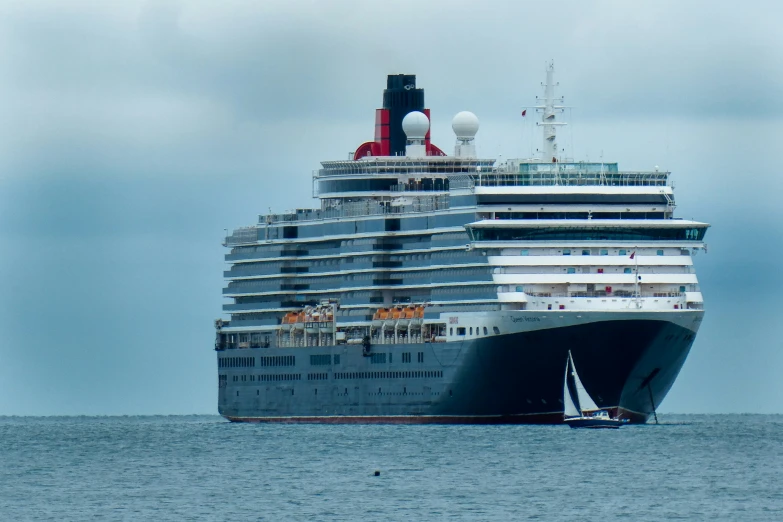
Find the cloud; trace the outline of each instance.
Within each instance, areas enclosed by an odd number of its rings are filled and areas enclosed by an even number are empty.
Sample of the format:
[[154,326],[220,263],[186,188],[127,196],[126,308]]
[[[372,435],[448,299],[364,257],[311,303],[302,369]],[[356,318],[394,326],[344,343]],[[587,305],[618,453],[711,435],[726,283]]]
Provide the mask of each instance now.
[[[680,214],[713,223],[708,238],[711,254],[695,259],[708,301],[708,317],[691,359],[665,407],[696,405],[685,392],[712,386],[710,396],[721,397],[726,368],[706,365],[707,378],[694,369],[707,359],[736,361],[743,323],[755,325],[750,363],[769,366],[780,343],[763,325],[775,324],[770,304],[781,279],[770,260],[780,257],[781,213],[776,195],[782,190],[775,154],[783,110],[783,43],[775,26],[783,8],[772,2],[754,9],[704,2],[526,4],[511,0],[491,2],[241,1],[134,1],[103,3],[76,1],[5,2],[0,7],[0,203],[0,310],[5,318],[0,391],[0,412],[50,412],[51,394],[58,395],[57,411],[98,413],[156,411],[214,411],[213,377],[210,320],[220,313],[222,230],[252,223],[261,211],[310,206],[311,173],[322,160],[342,158],[373,135],[373,110],[380,106],[386,73],[415,73],[433,112],[433,139],[447,152],[453,146],[450,117],[460,110],[474,110],[483,123],[476,142],[482,155],[507,158],[527,155],[540,141],[531,119],[521,120],[518,109],[535,103],[548,59],[554,60],[573,125],[560,133],[560,143],[580,158],[615,160],[627,169],[667,168],[674,172]],[[756,396],[773,396],[781,390],[765,380],[730,404],[754,404]],[[86,390],[108,389],[116,381],[134,394],[104,394],[96,404]],[[33,373],[53,361],[46,374],[49,390],[34,387]],[[138,392],[139,381],[150,383],[148,392]]]

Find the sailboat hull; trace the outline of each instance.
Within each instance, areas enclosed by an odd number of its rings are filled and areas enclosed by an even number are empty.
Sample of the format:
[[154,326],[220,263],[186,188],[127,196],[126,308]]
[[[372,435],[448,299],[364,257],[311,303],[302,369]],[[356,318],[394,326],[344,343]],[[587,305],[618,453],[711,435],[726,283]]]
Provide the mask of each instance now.
[[565,423],[567,424],[572,428],[608,429],[617,429],[623,424],[622,420],[609,418],[601,419],[584,417],[580,418],[565,419]]

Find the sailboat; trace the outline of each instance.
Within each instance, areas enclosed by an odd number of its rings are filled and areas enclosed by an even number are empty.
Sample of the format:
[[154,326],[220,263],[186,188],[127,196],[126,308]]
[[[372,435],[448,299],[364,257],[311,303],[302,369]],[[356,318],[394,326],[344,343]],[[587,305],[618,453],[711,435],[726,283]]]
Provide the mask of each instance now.
[[[608,412],[598,407],[585,389],[577,373],[570,350],[569,349],[564,381],[564,422],[572,428],[619,428],[624,422],[619,419],[611,418]],[[569,375],[572,379],[577,393],[577,401],[575,402],[569,387]]]

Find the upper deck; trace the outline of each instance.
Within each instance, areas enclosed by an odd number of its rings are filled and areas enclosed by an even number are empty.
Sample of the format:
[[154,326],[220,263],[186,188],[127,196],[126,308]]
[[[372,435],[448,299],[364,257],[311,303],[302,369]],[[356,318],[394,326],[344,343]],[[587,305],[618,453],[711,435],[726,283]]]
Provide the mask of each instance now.
[[[274,237],[280,240],[301,238],[299,230],[309,235],[338,231],[338,222],[376,220],[426,214],[440,215],[476,211],[476,218],[547,218],[588,216],[624,219],[655,218],[672,218],[675,205],[669,171],[622,171],[612,162],[576,162],[561,155],[556,143],[556,129],[565,123],[555,121],[555,113],[562,112],[553,96],[550,67],[547,78],[547,98],[535,109],[542,113],[543,146],[531,159],[511,159],[500,162],[493,158],[477,158],[474,140],[479,126],[477,116],[467,112],[458,113],[452,122],[456,143],[453,155],[447,155],[430,141],[429,110],[424,108],[423,90],[415,87],[415,76],[389,76],[383,108],[376,111],[375,140],[362,144],[347,159],[321,162],[321,168],[312,172],[312,196],[320,201],[320,208],[305,208],[283,213],[260,215],[256,225],[236,230],[225,241],[226,246],[273,239],[268,232],[280,228]],[[393,225],[382,229],[393,235],[399,233]]]
[[[469,162],[447,157],[439,157],[420,162],[404,158],[377,158],[372,161],[323,162],[335,168],[328,177],[349,177],[353,183],[361,183],[362,177],[381,176],[391,181],[381,189],[358,191],[357,186],[349,187],[348,192],[322,194],[322,208],[300,209],[284,213],[259,215],[258,225],[234,230],[226,239],[225,245],[247,244],[259,240],[258,227],[373,217],[374,216],[418,214],[448,211],[453,208],[490,204],[535,202],[541,204],[612,202],[630,205],[644,203],[657,204],[671,213],[674,207],[673,188],[669,182],[669,172],[643,171],[596,170],[592,164],[559,165],[555,168],[532,172],[513,172],[505,166],[486,168],[494,160],[474,160]],[[427,183],[426,175],[437,176]],[[335,198],[339,194],[352,196]]]

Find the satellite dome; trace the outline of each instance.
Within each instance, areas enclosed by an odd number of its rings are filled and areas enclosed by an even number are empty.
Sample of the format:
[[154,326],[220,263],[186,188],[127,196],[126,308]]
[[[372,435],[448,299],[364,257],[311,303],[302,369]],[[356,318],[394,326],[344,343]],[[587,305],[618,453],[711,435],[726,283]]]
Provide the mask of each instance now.
[[474,113],[467,111],[462,111],[455,115],[452,121],[452,128],[454,132],[459,140],[472,140],[478,132],[479,126],[479,121],[477,117]]
[[402,128],[409,140],[424,140],[429,128],[430,123],[426,115],[418,111],[414,111],[407,114],[402,121]]

